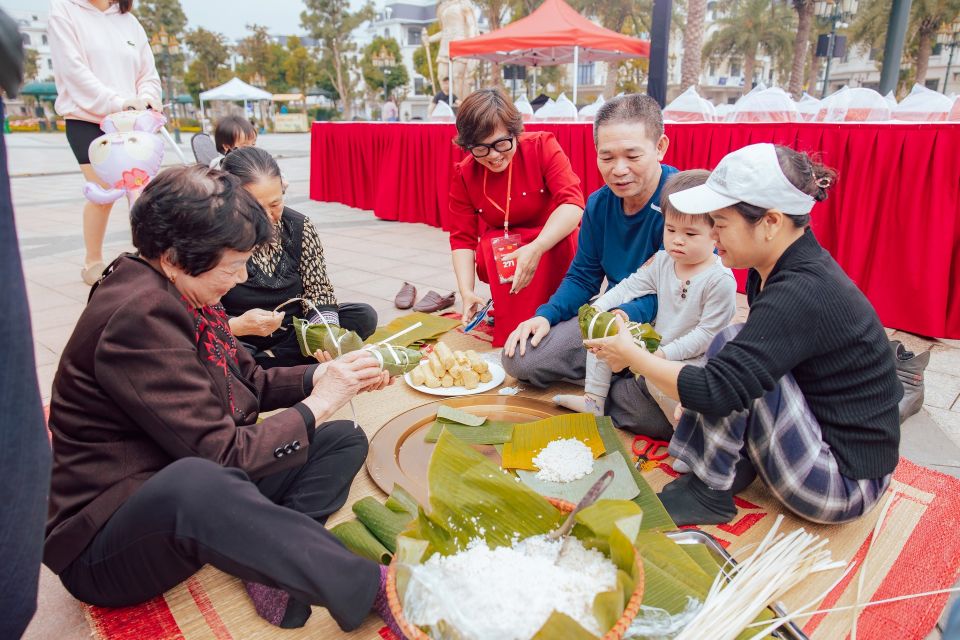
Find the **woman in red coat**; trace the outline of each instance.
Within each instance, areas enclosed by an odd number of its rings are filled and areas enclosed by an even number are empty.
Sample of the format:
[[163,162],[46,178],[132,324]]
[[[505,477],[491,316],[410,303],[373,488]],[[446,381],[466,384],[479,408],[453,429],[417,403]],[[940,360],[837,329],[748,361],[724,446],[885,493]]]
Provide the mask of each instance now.
[[[572,170],[569,161],[552,134],[545,132],[523,133],[522,116],[500,89],[483,89],[468,96],[461,105],[456,122],[458,133],[455,143],[472,154],[456,165],[450,188],[450,239],[454,266],[461,298],[464,323],[470,320],[485,301],[474,293],[475,274],[490,285],[496,316],[493,346],[502,346],[507,336],[554,293],[572,261],[576,248],[576,231],[582,217],[584,202],[579,179]],[[505,264],[515,263],[513,278],[505,282],[499,277],[492,241],[506,236],[520,247],[501,256]]]

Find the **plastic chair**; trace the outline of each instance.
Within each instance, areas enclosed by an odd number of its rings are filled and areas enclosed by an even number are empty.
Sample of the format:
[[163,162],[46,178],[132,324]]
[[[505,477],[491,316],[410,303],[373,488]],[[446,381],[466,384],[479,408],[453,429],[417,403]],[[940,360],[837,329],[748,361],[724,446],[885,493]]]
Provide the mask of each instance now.
[[208,134],[202,133],[197,133],[191,139],[191,147],[197,163],[207,166],[219,155],[213,140]]

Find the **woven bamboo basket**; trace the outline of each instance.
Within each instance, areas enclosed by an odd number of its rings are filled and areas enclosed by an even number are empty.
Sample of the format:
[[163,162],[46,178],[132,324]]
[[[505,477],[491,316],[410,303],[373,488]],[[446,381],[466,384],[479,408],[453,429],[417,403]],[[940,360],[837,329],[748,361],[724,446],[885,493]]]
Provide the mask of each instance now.
[[[621,616],[616,623],[606,634],[602,636],[601,640],[621,640],[624,634],[638,613],[643,599],[645,580],[642,560],[639,553],[635,551],[635,563],[638,571],[637,584]],[[395,556],[389,567],[386,585],[386,589],[390,610],[398,625],[409,640],[430,640],[429,636],[417,627],[407,621],[403,613],[396,586],[397,561]],[[548,498],[549,502],[563,513],[568,513],[574,509],[575,505],[566,501]]]

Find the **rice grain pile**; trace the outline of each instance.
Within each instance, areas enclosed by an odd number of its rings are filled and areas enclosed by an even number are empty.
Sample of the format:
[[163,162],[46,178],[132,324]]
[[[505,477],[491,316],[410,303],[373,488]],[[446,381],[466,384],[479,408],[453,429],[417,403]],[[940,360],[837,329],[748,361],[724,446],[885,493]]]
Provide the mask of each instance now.
[[549,482],[566,483],[580,479],[592,472],[593,468],[593,454],[590,448],[579,439],[569,438],[552,441],[533,458],[533,462],[539,470],[536,477],[540,480]]
[[615,589],[617,582],[617,567],[600,552],[585,548],[578,539],[570,536],[560,560],[555,564],[562,542],[549,540],[544,536],[535,536],[515,543],[512,547],[489,548],[483,541],[475,540],[464,551],[445,557],[436,554],[422,564],[411,566],[411,575],[403,601],[405,616],[412,623],[428,629],[431,637],[456,637],[465,640],[529,640],[556,610],[569,616],[596,636],[603,633],[592,613],[594,599],[599,593]]

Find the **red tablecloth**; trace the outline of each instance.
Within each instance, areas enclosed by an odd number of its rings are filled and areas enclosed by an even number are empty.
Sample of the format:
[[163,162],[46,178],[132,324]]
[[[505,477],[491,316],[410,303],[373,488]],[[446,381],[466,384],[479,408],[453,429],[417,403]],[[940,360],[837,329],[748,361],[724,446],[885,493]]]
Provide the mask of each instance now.
[[[670,147],[664,161],[681,169],[713,168],[727,152],[755,142],[774,142],[817,154],[840,174],[829,199],[814,210],[813,227],[819,239],[872,302],[885,325],[928,336],[960,338],[960,124],[862,124],[780,123],[772,124],[667,124]],[[452,142],[456,130],[452,124],[374,123],[314,123],[312,131],[310,197],[316,200],[333,201],[373,211],[378,218],[443,226],[451,165],[464,155]],[[583,181],[585,195],[604,185],[597,169],[590,124],[530,124],[528,130],[552,130],[570,158],[574,169]]]

